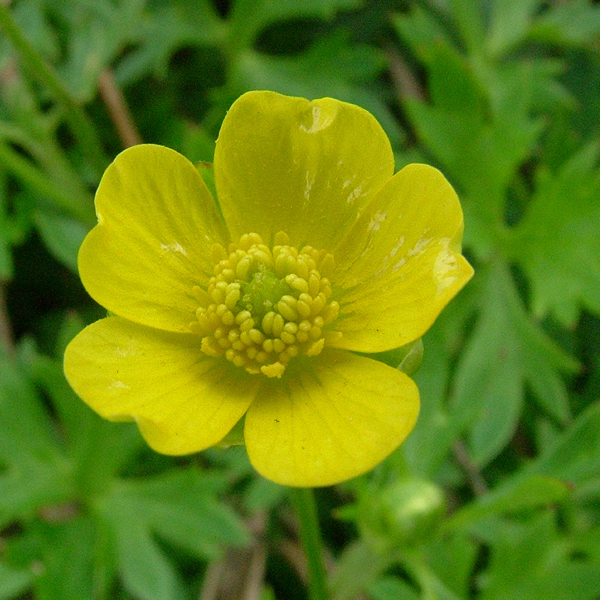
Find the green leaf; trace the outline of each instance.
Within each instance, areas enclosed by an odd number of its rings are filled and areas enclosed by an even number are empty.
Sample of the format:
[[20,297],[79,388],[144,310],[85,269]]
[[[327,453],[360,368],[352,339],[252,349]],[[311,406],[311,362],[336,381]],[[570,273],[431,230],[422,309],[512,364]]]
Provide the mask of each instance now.
[[306,52],[294,57],[270,56],[250,50],[241,53],[231,65],[231,80],[236,82],[235,94],[252,89],[270,89],[284,94],[314,98],[328,96],[359,105],[372,112],[379,121],[394,144],[399,142],[401,135],[397,121],[392,115],[374,81],[385,69],[385,61],[381,52],[374,47],[350,42],[347,31],[338,29],[314,43]]
[[248,541],[247,533],[234,513],[218,500],[216,493],[224,484],[217,476],[208,476],[195,469],[182,470],[172,470],[162,475],[144,479],[123,481],[113,487],[110,493],[98,500],[97,507],[102,518],[109,526],[116,541],[119,572],[130,592],[138,595],[145,600],[168,600],[177,598],[180,581],[173,565],[155,540],[155,536],[200,558],[214,558],[220,556],[225,546],[241,546]]
[[[191,2],[184,0],[172,0],[168,2],[151,2],[134,29],[137,47],[122,58],[115,71],[118,81],[122,84],[130,84],[150,74],[165,78],[169,69],[169,61],[173,53],[182,48],[190,46],[213,46],[223,44],[226,28],[210,0],[195,0]],[[131,20],[123,23],[126,30],[131,28]]]
[[459,532],[455,534],[439,535],[429,544],[423,550],[428,563],[440,579],[454,593],[460,598],[468,598],[471,585],[472,575],[478,556],[478,543],[473,540],[470,535]]
[[450,43],[450,37],[442,24],[429,11],[417,4],[411,4],[408,14],[401,14],[393,16],[393,23],[396,31],[399,37],[423,63],[428,64],[432,57],[432,50],[436,45]]
[[523,219],[509,235],[506,246],[511,257],[521,265],[531,282],[533,311],[539,317],[551,314],[566,326],[574,326],[582,307],[600,315],[600,202],[600,169],[597,164],[600,151],[600,145],[596,142],[585,147],[569,158],[555,173],[541,166],[536,174],[535,191]]
[[75,0],[69,0],[51,4],[53,11],[69,25],[68,45],[66,59],[60,66],[60,72],[68,87],[75,96],[82,99],[91,100],[95,93],[100,73],[112,63],[126,45],[137,41],[138,24],[142,23],[145,0],[97,0],[92,4],[83,4]]
[[34,214],[34,221],[38,231],[48,249],[56,259],[77,274],[77,256],[79,248],[89,229],[79,221],[71,217],[64,216],[50,211],[38,210]]
[[2,434],[0,438],[0,463],[7,465],[20,465],[29,464],[38,460],[46,461],[55,459],[60,450],[53,426],[34,388],[23,372],[15,362],[9,359],[3,359],[0,363],[0,423],[2,423]]
[[527,468],[527,473],[538,473],[562,479],[571,483],[576,486],[581,486],[590,481],[597,480],[600,469],[600,402],[595,402],[582,412],[572,424],[560,434],[552,446]]
[[19,25],[26,32],[28,37],[39,51],[46,57],[51,60],[56,60],[60,53],[60,46],[59,37],[55,28],[51,26],[46,17],[45,10],[47,4],[43,2],[20,2],[10,7],[14,12],[15,19]]
[[600,7],[591,3],[587,0],[570,0],[569,2],[553,3],[546,12],[534,21],[529,32],[529,38],[535,41],[562,46],[583,46],[594,42],[600,32]]
[[276,506],[280,505],[287,496],[286,486],[282,486],[264,478],[260,477],[258,478],[252,478],[248,484],[244,497],[246,507],[250,512],[274,510]]
[[305,0],[301,2],[294,0],[279,0],[275,2],[271,0],[235,0],[229,22],[231,27],[230,36],[230,44],[238,50],[250,49],[261,30],[274,23],[292,19],[305,18],[313,18],[330,19],[339,11],[355,8],[362,4],[364,0]]
[[488,257],[496,245],[504,217],[506,191],[540,135],[544,125],[540,118],[532,116],[536,68],[528,63],[509,64],[501,68],[492,68],[482,63],[476,63],[463,56],[448,42],[436,39],[428,50],[426,66],[429,75],[430,103],[406,98],[404,103],[407,114],[418,136],[429,151],[441,164],[449,178],[458,185],[463,201],[466,222],[465,243],[472,246],[478,254]]
[[578,540],[574,538],[565,538],[560,535],[553,511],[549,510],[527,522],[523,523],[506,523],[499,530],[499,538],[492,547],[490,565],[481,579],[483,589],[478,597],[482,600],[573,600],[596,600],[600,586],[600,557],[596,554],[579,558]]
[[[13,468],[4,473],[0,474],[0,528],[14,520],[30,516],[34,511],[44,506],[58,504],[68,501],[73,496],[73,487],[63,471],[51,463],[33,462],[19,469]],[[21,449],[15,448],[15,452],[20,453]]]
[[32,378],[48,396],[58,417],[66,439],[68,456],[72,463],[73,479],[80,493],[86,497],[106,488],[111,481],[143,446],[143,441],[134,425],[125,423],[111,423],[101,418],[79,399],[68,384],[63,372],[62,359],[58,360],[39,354],[32,345],[22,356]]
[[418,600],[420,596],[415,591],[412,587],[402,580],[393,576],[386,576],[373,583],[369,588],[369,597],[373,600],[397,600],[401,598],[403,600]]
[[396,558],[389,552],[381,553],[375,552],[371,545],[361,539],[345,547],[336,563],[336,568],[330,579],[330,588],[332,592],[332,600],[352,600],[360,596],[361,592],[371,588],[375,581],[395,562]]
[[143,518],[132,511],[127,514],[113,519],[112,524],[116,529],[116,549],[118,564],[118,570],[126,589],[136,598],[143,600],[175,600],[181,597],[182,585],[172,563],[168,559],[143,524]]
[[485,38],[485,28],[484,11],[483,6],[479,0],[449,0],[449,13],[447,17],[449,19],[453,18],[464,42],[468,49],[470,54],[475,55],[479,54],[483,45]]
[[496,57],[505,54],[524,40],[538,8],[542,0],[503,0],[491,3],[491,20],[486,45],[489,52]]
[[521,412],[526,385],[530,386],[543,409],[560,422],[564,422],[570,414],[568,399],[561,372],[574,372],[577,364],[541,331],[525,312],[510,274],[506,266],[498,261],[487,273],[482,295],[481,315],[458,366],[452,399],[452,426],[461,431],[467,430],[472,459],[479,464],[486,464],[500,452],[513,435]]
[[441,330],[435,325],[426,335],[424,341],[424,356],[422,366],[415,376],[422,400],[419,418],[414,429],[403,445],[404,454],[413,474],[428,477],[436,476],[451,447],[457,436],[457,432],[448,426],[450,419],[446,405],[450,368],[450,357],[444,346]]
[[32,385],[21,370],[12,360],[7,359],[0,361],[0,422],[2,426],[2,435],[0,435],[0,469],[3,465],[5,470],[0,470],[0,527],[15,518],[24,516],[43,505],[61,502],[68,498],[72,491],[71,481],[66,468],[63,452],[55,435],[55,430]]
[[451,530],[467,528],[472,524],[481,520],[502,515],[512,514],[516,512],[547,506],[565,499],[571,491],[571,487],[563,480],[542,475],[533,474],[526,476],[516,476],[508,482],[504,482],[497,488],[485,494],[466,506],[454,513],[444,526]]
[[0,560],[0,600],[10,600],[24,594],[31,586],[33,578],[33,574],[30,570],[12,568]]
[[12,256],[12,246],[15,241],[15,228],[13,218],[9,215],[8,184],[8,178],[5,169],[0,164],[0,281],[4,282],[12,279],[14,271]]
[[413,555],[406,553],[403,556],[406,569],[418,583],[422,590],[422,598],[441,600],[461,600],[459,596],[441,579],[428,563],[426,557],[421,553],[414,553]]
[[41,561],[44,566],[43,574],[35,581],[36,598],[43,600],[62,600],[69,598],[85,600],[94,598],[95,586],[93,567],[95,536],[95,526],[91,519],[87,517],[78,516],[62,522],[46,524],[38,522],[37,527],[43,529],[42,536]]

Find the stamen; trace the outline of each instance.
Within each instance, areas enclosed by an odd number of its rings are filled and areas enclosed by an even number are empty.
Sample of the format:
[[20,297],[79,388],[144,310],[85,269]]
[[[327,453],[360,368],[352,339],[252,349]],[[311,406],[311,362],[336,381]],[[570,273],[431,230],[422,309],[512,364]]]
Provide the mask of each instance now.
[[332,291],[328,277],[334,268],[333,255],[306,245],[300,249],[290,246],[289,236],[282,231],[274,236],[272,251],[256,233],[244,234],[237,244],[229,244],[228,250],[217,244],[212,249],[214,272],[206,290],[194,285],[191,292],[200,305],[196,310],[196,320],[190,324],[190,330],[202,337],[201,350],[209,356],[222,357],[252,374],[263,374],[269,377],[281,377],[290,361],[301,354],[311,357],[319,354],[330,340],[340,339],[341,333],[331,329],[339,314],[339,303],[330,299]]

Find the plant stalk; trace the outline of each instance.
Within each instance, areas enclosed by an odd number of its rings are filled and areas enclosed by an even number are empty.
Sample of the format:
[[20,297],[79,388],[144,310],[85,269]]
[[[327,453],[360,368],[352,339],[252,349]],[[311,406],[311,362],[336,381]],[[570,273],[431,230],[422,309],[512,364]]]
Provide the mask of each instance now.
[[291,499],[299,522],[301,541],[306,555],[309,578],[308,587],[310,600],[329,600],[326,575],[323,556],[323,544],[320,530],[313,488],[290,488]]

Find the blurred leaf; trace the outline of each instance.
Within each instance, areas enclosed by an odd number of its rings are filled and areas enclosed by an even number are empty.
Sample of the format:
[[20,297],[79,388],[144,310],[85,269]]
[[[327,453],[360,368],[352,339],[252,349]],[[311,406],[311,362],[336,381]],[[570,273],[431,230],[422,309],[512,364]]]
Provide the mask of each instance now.
[[88,228],[76,219],[45,210],[36,210],[34,216],[35,223],[44,243],[56,259],[77,274],[77,256],[79,248],[84,238],[88,231]]
[[502,450],[514,433],[521,412],[526,384],[530,385],[541,406],[556,420],[563,423],[568,417],[570,411],[566,389],[560,372],[574,372],[577,364],[541,331],[525,312],[512,279],[505,265],[498,263],[486,273],[487,280],[483,290],[481,314],[472,336],[459,362],[452,400],[452,418],[453,426],[467,431],[472,458],[478,464],[486,464]]
[[142,523],[142,517],[132,512],[126,516],[122,515],[123,520],[114,518],[112,525],[117,527],[116,538],[116,551],[118,563],[118,569],[126,589],[136,598],[143,600],[176,600],[181,597],[182,585],[173,566]]
[[527,467],[526,473],[540,473],[552,477],[556,477],[569,482],[576,486],[581,486],[591,480],[597,480],[600,472],[600,402],[596,402],[582,412],[572,424],[562,432],[550,449],[544,453]]
[[412,587],[402,580],[393,576],[386,576],[373,583],[369,588],[369,597],[373,600],[397,600],[401,598],[404,600],[418,600],[420,596],[416,593]]
[[[212,163],[214,157],[215,143],[214,137],[209,134],[203,127],[191,124],[186,124],[183,130],[180,152],[194,164],[199,162]],[[216,193],[213,195],[216,197]]]
[[9,281],[13,276],[14,271],[11,248],[14,241],[14,229],[13,220],[9,214],[8,207],[8,192],[7,177],[4,169],[0,167],[0,281]]
[[[6,109],[7,122],[0,122],[0,162],[6,170],[24,189],[15,194],[16,198],[23,197],[21,211],[30,219],[33,215],[34,209],[43,206],[48,210],[48,203],[90,225],[96,222],[91,199],[86,183],[67,157],[58,140],[57,128],[59,123],[57,111],[42,108],[47,99],[39,99],[35,92],[35,87],[25,80],[19,69],[12,65],[9,70],[11,76],[0,79],[0,105]],[[18,211],[14,217],[22,218]]]
[[390,551],[382,553],[375,551],[370,544],[362,540],[358,540],[346,546],[337,561],[335,570],[330,579],[330,587],[332,591],[332,600],[354,600],[363,592],[370,589],[378,579],[397,559]]
[[33,579],[33,575],[30,571],[23,569],[16,569],[8,566],[0,559],[0,600],[10,600],[24,593],[31,585]]
[[446,584],[431,567],[428,563],[426,557],[419,552],[414,554],[405,554],[404,559],[404,564],[412,578],[416,580],[422,589],[422,598],[429,598],[439,600],[461,600],[461,598],[449,587]]
[[534,194],[522,220],[509,237],[506,249],[523,268],[531,281],[533,310],[538,317],[552,314],[567,326],[574,326],[582,307],[600,315],[600,202],[600,169],[597,165],[600,147],[597,142],[583,148],[571,157],[554,173],[544,167],[540,167],[536,175],[536,182]]
[[273,510],[277,505],[281,504],[287,495],[286,488],[267,479],[261,477],[259,478],[252,478],[248,485],[245,494],[245,505],[248,510],[252,512],[263,510],[264,511]]
[[450,358],[443,344],[441,332],[434,326],[426,336],[424,342],[424,355],[422,367],[415,375],[415,380],[418,384],[422,400],[419,418],[413,431],[403,445],[404,453],[413,473],[426,477],[434,477],[438,472],[458,434],[449,425],[450,418],[447,411],[446,402],[450,369]]
[[51,10],[69,25],[68,45],[66,59],[60,64],[60,73],[72,94],[78,98],[88,100],[92,99],[96,91],[98,78],[101,72],[113,62],[123,47],[133,42],[138,31],[137,24],[141,22],[145,0],[97,0],[92,3],[82,2],[78,0],[64,0],[59,3],[51,3]]
[[565,600],[596,600],[600,586],[600,557],[596,555],[578,557],[577,541],[573,539],[565,539],[559,533],[553,511],[548,510],[530,521],[523,523],[507,523],[499,530],[500,538],[492,547],[490,564],[482,579],[482,593],[478,596],[483,600]]
[[57,438],[55,429],[50,420],[32,385],[14,362],[3,358],[0,362],[0,423],[2,423],[2,435],[0,435],[0,465],[6,468],[0,472],[0,527],[14,518],[25,515],[30,511],[44,504],[60,502],[67,498],[71,490],[70,480],[66,472],[65,460]]
[[35,390],[22,371],[12,360],[3,358],[0,362],[0,421],[3,425],[3,434],[0,438],[0,460],[5,464],[25,464],[37,460],[45,460],[54,459],[59,451],[54,428]]
[[229,21],[231,27],[230,36],[230,42],[238,51],[251,48],[260,31],[273,23],[291,19],[306,18],[312,18],[331,19],[339,10],[348,10],[359,7],[365,0],[305,0],[301,2],[294,0],[234,0]]
[[[165,77],[168,72],[170,58],[176,51],[187,46],[212,46],[222,44],[224,40],[225,26],[210,0],[195,0],[191,2],[184,0],[171,0],[167,2],[159,0],[151,3],[136,24],[135,37],[136,47],[122,58],[115,71],[120,84],[130,84],[148,75],[153,74],[159,77]],[[126,29],[131,27],[131,21],[123,22]]]
[[111,423],[101,418],[79,399],[68,384],[63,373],[62,356],[58,360],[39,354],[31,344],[22,355],[34,380],[48,396],[63,428],[67,444],[68,457],[72,462],[73,481],[77,485],[79,493],[87,497],[104,490],[131,459],[143,446],[143,441],[134,425],[125,423]]
[[525,38],[537,10],[541,4],[541,0],[503,0],[491,3],[490,28],[486,42],[487,49],[493,55],[497,56],[505,54]]
[[443,167],[451,180],[455,181],[464,192],[465,221],[470,225],[466,228],[466,243],[473,246],[476,252],[485,256],[489,255],[496,243],[495,238],[504,216],[505,193],[522,162],[526,159],[542,130],[543,122],[531,115],[533,92],[532,75],[536,73],[526,62],[494,70],[483,65],[473,66],[449,44],[436,40],[427,53],[427,66],[432,102],[428,104],[412,99],[405,99],[405,108],[418,136]]
[[428,562],[446,586],[460,598],[468,598],[470,594],[471,581],[472,573],[478,557],[478,544],[468,535],[461,532],[451,535],[439,535],[430,543],[423,550]]
[[[428,64],[432,56],[432,49],[441,44],[449,43],[450,37],[444,25],[434,15],[419,4],[412,3],[408,13],[394,15],[393,24],[398,35],[421,62]],[[472,12],[470,6],[462,12]],[[471,4],[471,0],[462,0],[466,4]]]
[[267,89],[290,95],[317,98],[328,96],[359,105],[373,113],[386,131],[393,145],[400,141],[400,129],[382,98],[378,88],[373,86],[373,81],[384,69],[385,63],[382,53],[371,46],[351,43],[346,31],[336,30],[318,41],[305,52],[295,57],[269,56],[249,50],[241,54],[236,62],[232,64],[232,80],[239,84],[239,92],[254,89]]
[[485,37],[485,10],[482,4],[477,0],[449,0],[448,4],[450,14],[454,19],[462,39],[467,47],[470,54],[475,55],[480,53]]
[[481,496],[452,515],[450,519],[446,522],[445,527],[452,530],[469,527],[472,523],[487,518],[510,514],[524,510],[547,506],[565,499],[571,491],[571,487],[563,480],[541,475],[533,474],[524,477],[516,477],[509,482],[505,482],[495,489]]
[[37,524],[41,531],[43,545],[40,559],[43,566],[43,572],[35,583],[36,597],[40,600],[63,600],[70,598],[81,600],[92,600],[95,596],[95,586],[93,566],[95,535],[95,528],[93,523],[89,518],[78,516],[59,523]]
[[144,479],[123,481],[114,487],[111,493],[98,501],[98,508],[102,517],[110,526],[116,541],[119,569],[127,588],[144,600],[166,600],[178,598],[180,582],[174,567],[154,539],[154,535],[200,558],[213,558],[219,556],[225,546],[243,546],[248,540],[247,533],[233,512],[218,500],[215,494],[223,485],[216,476],[208,476],[195,469],[172,470],[166,474]]
[[60,45],[58,33],[55,28],[48,22],[46,14],[46,2],[41,1],[16,2],[10,7],[14,12],[15,19],[19,25],[26,32],[27,36],[39,51],[47,58],[51,60],[56,60],[60,53]]
[[566,2],[553,3],[547,11],[534,21],[529,32],[529,38],[538,42],[543,42],[560,46],[582,46],[589,43],[593,43],[600,33],[600,7],[587,0],[570,0]]

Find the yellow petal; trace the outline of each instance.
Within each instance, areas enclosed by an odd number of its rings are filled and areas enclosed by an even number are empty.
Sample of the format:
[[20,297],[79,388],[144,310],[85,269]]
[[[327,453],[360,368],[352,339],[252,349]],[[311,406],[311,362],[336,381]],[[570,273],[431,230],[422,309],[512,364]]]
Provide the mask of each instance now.
[[198,304],[192,293],[193,286],[205,284],[211,273],[210,251],[213,244],[228,239],[212,196],[193,165],[177,152],[161,146],[141,145],[127,149],[118,156],[104,174],[96,195],[96,209],[99,223],[85,239],[79,253],[79,269],[84,286],[95,300],[114,313],[138,323],[172,331],[187,331]]
[[250,459],[255,468],[267,478],[281,484],[302,487],[331,485],[366,472],[390,454],[407,436],[415,424],[419,408],[419,397],[416,384],[404,374],[381,363],[346,352],[326,349],[318,358],[306,361],[294,368],[295,363],[290,364],[285,377],[280,380],[270,380],[264,384],[246,415],[245,438]]
[[463,228],[463,216],[457,196],[440,171],[426,165],[414,164],[403,168],[386,184],[366,210],[354,228],[336,251],[336,271],[332,278],[342,310],[334,327],[344,335],[331,342],[332,346],[366,352],[378,352],[402,346],[422,336],[446,305],[472,277],[473,269],[460,253]]
[[235,102],[224,120],[216,146],[214,168],[219,201],[233,238],[247,232],[255,231],[268,241],[280,230],[287,231],[293,245],[311,244],[315,247],[332,250],[350,228],[366,204],[393,173],[393,156],[389,142],[381,127],[371,114],[356,106],[328,98],[314,101],[280,95],[273,92],[248,92]]
[[184,454],[202,450],[220,441],[244,414],[254,397],[259,382],[227,362],[206,357],[201,351],[199,337],[155,330],[115,317],[109,317],[86,327],[67,347],[64,366],[68,381],[79,396],[94,410],[103,417],[112,420],[135,420],[149,445],[157,451],[166,454]]

